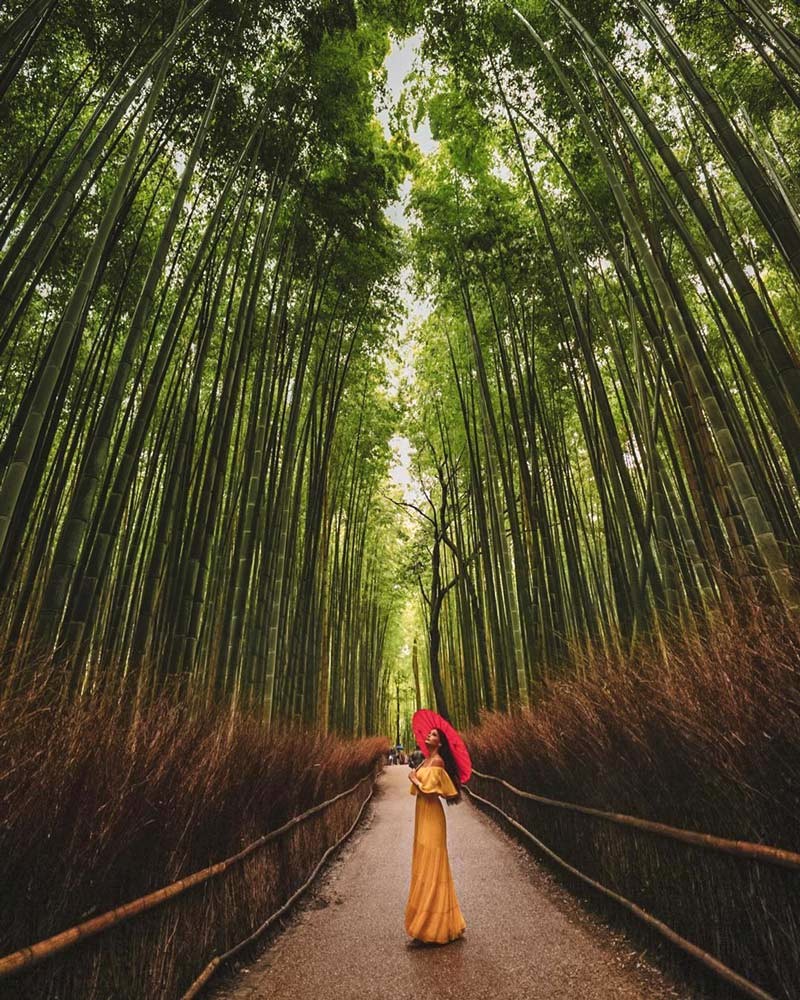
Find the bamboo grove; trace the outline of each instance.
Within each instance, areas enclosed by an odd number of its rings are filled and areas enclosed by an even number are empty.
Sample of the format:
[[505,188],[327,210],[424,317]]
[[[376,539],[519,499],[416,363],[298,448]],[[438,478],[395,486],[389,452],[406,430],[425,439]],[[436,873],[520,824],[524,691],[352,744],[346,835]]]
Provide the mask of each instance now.
[[671,635],[763,603],[797,614],[800,559],[800,382],[798,270],[800,239],[799,25],[793,5],[755,2],[600,3],[548,0],[525,4],[444,4],[427,14],[423,53],[437,69],[421,88],[440,147],[416,174],[413,196],[417,274],[436,305],[420,332],[417,419],[412,423],[425,499],[414,506],[433,555],[434,571],[419,572],[437,702],[461,720],[477,721],[479,710],[527,703],[539,683],[591,658],[592,649],[624,661],[639,638],[667,645]]
[[[0,228],[0,581],[8,686],[18,683],[35,655],[53,656],[70,693],[125,687],[146,697],[167,687],[353,733],[393,732],[400,641],[412,649],[407,699],[430,701],[460,724],[531,700],[538,687],[598,648],[624,657],[640,638],[666,644],[671,633],[758,602],[797,614],[800,591],[800,23],[789,0],[650,0],[300,4],[178,0],[160,5],[23,0],[6,6],[0,24]],[[432,304],[414,331],[415,377],[395,400],[386,368],[400,325],[403,267],[411,260],[418,293]],[[422,59],[393,115],[389,140],[374,117],[390,35],[419,34]],[[386,481],[398,432],[413,443],[416,488],[401,500]],[[428,117],[439,148],[422,156],[408,136],[415,121]],[[385,213],[411,175],[406,235]],[[417,603],[422,642],[413,641],[408,605]]]
[[359,734],[376,730],[373,716],[389,612],[386,563],[378,557],[388,525],[375,500],[386,474],[392,405],[383,389],[381,346],[397,305],[391,283],[402,248],[382,211],[403,173],[403,144],[388,143],[373,116],[373,90],[389,44],[385,23],[342,5],[312,8],[290,3],[65,4],[39,1],[5,8],[3,31],[2,349],[0,530],[4,643],[12,652],[9,685],[31,657],[54,654],[66,686],[76,693],[124,686],[144,698],[166,687]]

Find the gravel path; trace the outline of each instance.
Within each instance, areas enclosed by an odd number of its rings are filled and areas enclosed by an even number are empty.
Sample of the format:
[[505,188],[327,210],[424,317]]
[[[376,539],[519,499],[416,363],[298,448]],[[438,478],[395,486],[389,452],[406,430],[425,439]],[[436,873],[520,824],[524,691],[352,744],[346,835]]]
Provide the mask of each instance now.
[[409,885],[415,799],[408,794],[408,768],[397,766],[384,769],[363,822],[299,908],[287,929],[269,944],[264,954],[219,984],[214,994],[217,1000],[306,1000],[424,1000],[428,997],[478,1000],[692,1000],[685,987],[675,988],[619,935],[588,914],[524,850],[467,800],[455,807],[446,807],[449,854],[459,902],[468,925],[464,938],[443,947],[408,949],[402,919]]

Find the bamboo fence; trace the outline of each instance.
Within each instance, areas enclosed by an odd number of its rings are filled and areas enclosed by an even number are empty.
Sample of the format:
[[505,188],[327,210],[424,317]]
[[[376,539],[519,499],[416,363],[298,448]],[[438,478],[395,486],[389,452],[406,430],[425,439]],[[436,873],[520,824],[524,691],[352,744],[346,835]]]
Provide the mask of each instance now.
[[214,879],[233,868],[266,845],[277,840],[312,817],[330,808],[333,804],[354,793],[367,781],[374,783],[363,801],[353,822],[344,834],[325,850],[310,874],[299,888],[246,939],[224,953],[215,957],[192,984],[185,996],[193,998],[223,962],[265,932],[281,915],[285,913],[310,885],[331,853],[339,847],[355,828],[373,794],[375,773],[374,768],[349,788],[301,813],[274,830],[268,832],[233,855],[208,867],[188,875],[168,885],[67,929],[59,933],[0,958],[0,980],[21,974],[91,938],[101,935],[131,919],[175,900],[189,891]]
[[[800,854],[767,845],[728,839],[642,819],[629,815],[601,810],[543,796],[517,788],[504,779],[472,769],[475,776],[502,785],[514,794],[542,805],[590,816],[710,850],[796,870],[800,870]],[[675,930],[629,899],[592,878],[572,865],[545,844],[529,830],[493,802],[464,785],[472,799],[492,809],[550,859],[584,883],[616,902],[673,944],[700,962],[719,978],[733,986],[744,995],[759,1000],[777,1000],[773,995],[739,974],[713,955],[679,934]]]

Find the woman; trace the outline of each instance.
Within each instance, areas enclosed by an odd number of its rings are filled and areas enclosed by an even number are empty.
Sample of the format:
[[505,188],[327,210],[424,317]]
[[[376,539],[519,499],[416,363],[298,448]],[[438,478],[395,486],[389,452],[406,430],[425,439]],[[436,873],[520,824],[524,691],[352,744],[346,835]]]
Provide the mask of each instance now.
[[411,782],[410,794],[417,796],[410,891],[405,913],[405,929],[412,938],[410,945],[415,946],[425,943],[444,944],[462,935],[466,924],[457,901],[447,853],[445,815],[438,796],[443,796],[450,806],[461,800],[459,773],[444,732],[432,728],[425,740],[429,753],[428,759],[408,775]]

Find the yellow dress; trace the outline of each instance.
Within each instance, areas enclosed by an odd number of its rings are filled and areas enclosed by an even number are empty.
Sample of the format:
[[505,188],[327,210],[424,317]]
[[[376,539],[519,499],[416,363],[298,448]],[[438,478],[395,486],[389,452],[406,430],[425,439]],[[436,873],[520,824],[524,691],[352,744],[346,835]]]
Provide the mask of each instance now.
[[467,926],[458,904],[448,858],[446,838],[446,823],[443,806],[438,796],[451,797],[458,793],[445,768],[423,765],[415,772],[424,792],[436,793],[438,797],[417,794],[417,786],[411,782],[410,794],[417,795],[410,890],[405,913],[405,928],[408,934],[417,940],[444,944],[460,936]]

